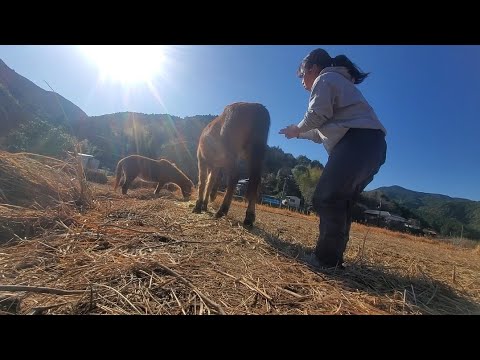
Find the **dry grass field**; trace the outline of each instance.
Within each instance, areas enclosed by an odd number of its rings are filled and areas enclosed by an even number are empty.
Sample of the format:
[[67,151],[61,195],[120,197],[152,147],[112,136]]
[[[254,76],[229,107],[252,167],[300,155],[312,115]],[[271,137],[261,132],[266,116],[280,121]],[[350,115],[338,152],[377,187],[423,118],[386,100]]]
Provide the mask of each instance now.
[[[72,199],[83,192],[71,173],[54,164],[29,157],[2,153],[0,157],[0,244],[0,314],[259,314],[263,315],[310,314],[480,314],[480,248],[477,243],[466,241],[459,242],[422,238],[353,223],[346,255],[346,271],[320,271],[311,268],[296,258],[312,249],[318,234],[318,218],[258,205],[256,225],[250,230],[242,226],[245,209],[243,202],[233,202],[228,216],[219,220],[212,218],[221,198],[211,205],[210,212],[202,214],[192,213],[195,198],[184,202],[179,191],[162,190],[159,195],[153,195],[153,188],[137,186],[125,196],[112,191],[112,179],[105,185],[88,183],[88,201],[84,203]],[[16,178],[6,178],[5,173],[12,173],[12,166],[16,168]]]

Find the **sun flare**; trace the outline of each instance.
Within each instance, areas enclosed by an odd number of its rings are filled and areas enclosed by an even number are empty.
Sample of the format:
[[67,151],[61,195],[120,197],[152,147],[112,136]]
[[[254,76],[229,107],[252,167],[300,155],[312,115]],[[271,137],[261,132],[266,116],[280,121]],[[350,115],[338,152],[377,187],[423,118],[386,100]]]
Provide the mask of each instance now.
[[161,75],[164,69],[165,57],[165,46],[155,45],[86,45],[81,47],[82,52],[98,67],[101,80],[104,81],[108,79],[114,82],[120,82],[125,84],[146,83],[150,81],[155,77]]

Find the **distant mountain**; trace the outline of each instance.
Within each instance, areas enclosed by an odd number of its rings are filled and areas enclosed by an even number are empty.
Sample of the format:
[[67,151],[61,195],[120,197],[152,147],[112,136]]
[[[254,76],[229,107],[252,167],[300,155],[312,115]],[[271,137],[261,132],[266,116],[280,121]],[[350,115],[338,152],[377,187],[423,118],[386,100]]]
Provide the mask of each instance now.
[[396,185],[388,187],[381,187],[375,190],[380,191],[386,194],[389,198],[398,202],[402,205],[404,205],[410,208],[418,208],[423,206],[427,204],[437,203],[441,203],[446,201],[463,202],[472,202],[472,200],[465,199],[461,198],[453,198],[445,195],[412,191]]
[[446,236],[462,236],[480,240],[480,202],[461,198],[454,198],[444,195],[412,191],[398,186],[392,186],[388,187],[383,187],[364,193],[365,197],[376,200],[377,205],[383,194],[383,207],[392,208],[405,217],[405,211],[423,220],[440,233]]
[[86,113],[74,104],[60,95],[53,92],[44,90],[10,68],[0,59],[0,125],[1,123],[0,137],[5,135],[8,131],[19,126],[23,122],[30,120],[36,117],[43,120],[47,120],[53,124],[63,124],[68,126],[79,122],[88,117]]

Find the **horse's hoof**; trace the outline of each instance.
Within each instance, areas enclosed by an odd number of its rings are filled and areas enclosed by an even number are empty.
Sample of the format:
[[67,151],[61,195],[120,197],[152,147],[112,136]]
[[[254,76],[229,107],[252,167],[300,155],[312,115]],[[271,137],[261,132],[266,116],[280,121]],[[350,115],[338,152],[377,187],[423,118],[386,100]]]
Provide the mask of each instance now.
[[245,225],[243,226],[249,227],[253,227],[253,225],[254,221],[250,219],[245,219],[243,223]]
[[200,208],[196,206],[195,206],[192,211],[194,213],[200,214],[202,212],[201,209],[202,208]]
[[247,226],[251,227],[255,221],[255,214],[251,213],[247,213],[244,220],[243,224],[246,226]]
[[219,218],[223,217],[225,214],[223,211],[218,211],[215,215],[214,217],[218,219]]
[[227,215],[229,208],[226,208],[228,207],[222,205],[219,209],[215,215],[215,218],[219,218],[223,216]]

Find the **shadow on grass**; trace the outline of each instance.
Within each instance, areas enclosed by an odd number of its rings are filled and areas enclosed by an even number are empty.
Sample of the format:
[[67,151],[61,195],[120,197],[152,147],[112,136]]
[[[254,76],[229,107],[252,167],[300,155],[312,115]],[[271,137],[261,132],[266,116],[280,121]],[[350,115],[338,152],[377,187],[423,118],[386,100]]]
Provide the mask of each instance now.
[[[258,227],[248,229],[253,234],[263,238],[272,248],[285,257],[295,259],[323,277],[330,277],[340,281],[345,288],[352,291],[360,291],[377,296],[386,296],[398,301],[391,301],[397,307],[396,311],[413,314],[476,314],[480,315],[480,304],[474,302],[465,294],[439,281],[424,275],[411,277],[400,274],[396,271],[379,265],[366,264],[360,260],[352,263],[347,262],[345,270],[335,269],[321,269],[315,268],[300,259],[313,252],[311,248],[298,244],[286,241]],[[398,309],[399,304],[403,304],[402,309]],[[389,309],[383,308],[382,310],[389,311]]]

